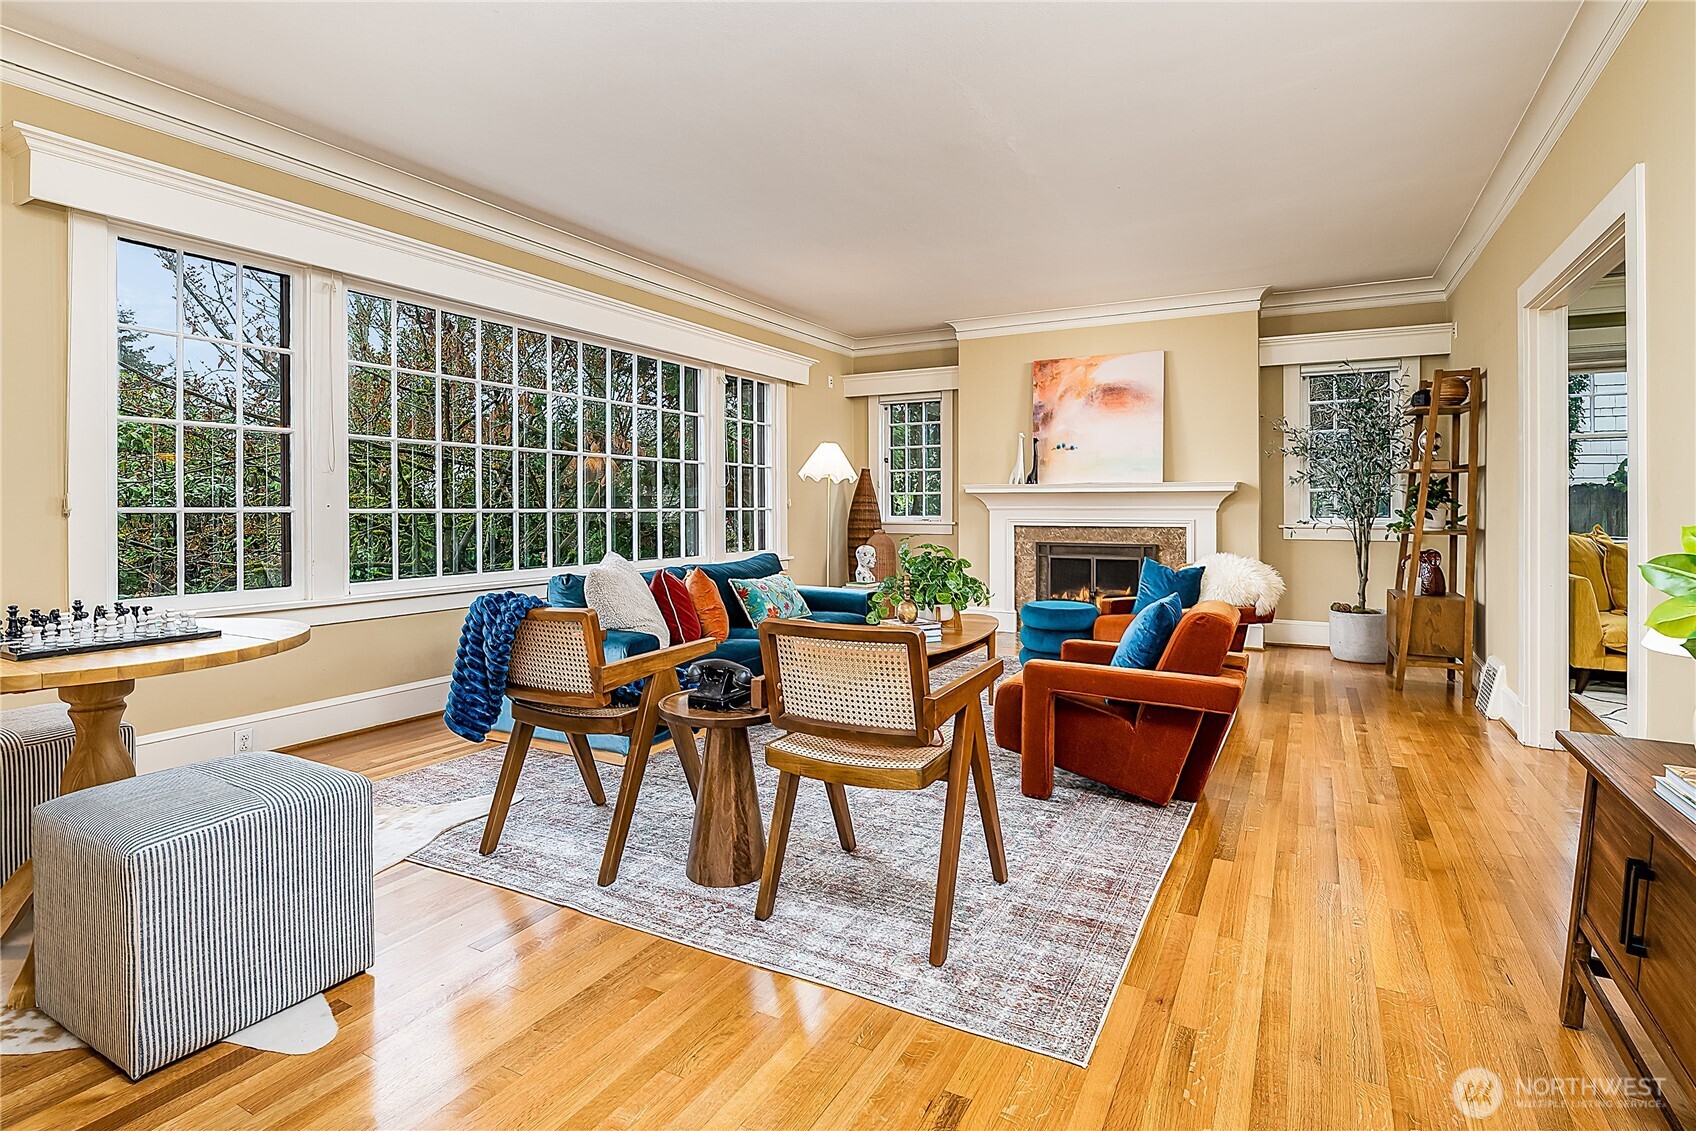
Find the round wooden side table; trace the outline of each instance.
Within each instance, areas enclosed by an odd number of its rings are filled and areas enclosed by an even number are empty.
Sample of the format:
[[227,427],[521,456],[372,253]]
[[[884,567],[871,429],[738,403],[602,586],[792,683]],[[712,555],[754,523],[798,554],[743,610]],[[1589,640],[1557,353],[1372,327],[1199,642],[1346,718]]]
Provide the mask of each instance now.
[[689,707],[687,692],[679,692],[661,700],[659,711],[675,742],[694,746],[694,730],[706,731],[705,749],[693,823],[686,872],[691,882],[708,887],[737,887],[759,880],[767,848],[747,729],[769,721],[764,710],[713,711]]

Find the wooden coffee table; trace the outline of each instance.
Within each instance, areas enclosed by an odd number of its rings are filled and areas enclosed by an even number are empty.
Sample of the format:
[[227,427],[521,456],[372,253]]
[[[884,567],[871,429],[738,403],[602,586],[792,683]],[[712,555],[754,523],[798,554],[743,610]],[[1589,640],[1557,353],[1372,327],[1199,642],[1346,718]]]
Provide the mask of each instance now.
[[665,697],[658,709],[676,744],[693,750],[695,746],[694,730],[705,730],[706,740],[686,869],[690,881],[708,887],[737,887],[759,880],[766,850],[765,834],[747,732],[749,728],[769,721],[764,710],[711,711],[689,707],[687,691]]
[[994,659],[996,655],[996,635],[999,630],[999,620],[992,615],[964,613],[960,617],[961,627],[957,629],[944,628],[940,641],[927,643],[926,652],[929,665],[934,668],[968,654],[980,647],[986,648],[986,659]]

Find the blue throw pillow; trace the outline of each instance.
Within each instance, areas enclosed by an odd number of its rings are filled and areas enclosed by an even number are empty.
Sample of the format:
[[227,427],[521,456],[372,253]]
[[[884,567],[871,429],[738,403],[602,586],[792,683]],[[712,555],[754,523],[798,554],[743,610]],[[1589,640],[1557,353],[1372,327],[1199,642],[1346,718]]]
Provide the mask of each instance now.
[[1112,665],[1120,668],[1154,669],[1159,662],[1182,616],[1182,607],[1178,594],[1171,594],[1155,601],[1136,617],[1126,629],[1111,661]]
[[1149,557],[1141,562],[1138,591],[1132,612],[1138,615],[1156,601],[1169,595],[1177,595],[1183,608],[1188,608],[1199,602],[1202,577],[1205,567],[1197,565],[1175,570]]

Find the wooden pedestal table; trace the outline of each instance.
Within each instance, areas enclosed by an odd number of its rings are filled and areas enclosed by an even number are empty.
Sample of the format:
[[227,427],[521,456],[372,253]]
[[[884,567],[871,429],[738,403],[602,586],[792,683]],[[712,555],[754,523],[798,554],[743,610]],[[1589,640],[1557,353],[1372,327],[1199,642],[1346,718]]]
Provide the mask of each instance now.
[[769,721],[764,710],[711,711],[689,707],[687,692],[680,692],[662,699],[659,712],[680,749],[695,746],[694,730],[705,730],[706,740],[687,864],[688,879],[706,887],[736,887],[759,880],[765,857],[765,834],[747,732],[749,728]]
[[940,641],[926,642],[927,661],[932,669],[964,656],[981,647],[985,649],[987,660],[996,658],[996,634],[999,629],[999,620],[992,615],[964,613],[958,617],[958,627],[945,622]]
[[[218,667],[276,654],[303,645],[311,634],[308,626],[294,621],[254,618],[202,619],[201,625],[223,631],[220,637],[161,644],[139,643],[132,647],[53,658],[20,661],[0,660],[0,695],[55,689],[67,705],[75,734],[61,782],[61,795],[134,776],[137,770],[122,740],[120,726],[128,698],[138,679]],[[0,909],[5,914],[0,931],[8,930],[33,900],[32,866],[28,861],[0,888]],[[34,1007],[34,960],[33,947],[6,1001],[14,1008]]]

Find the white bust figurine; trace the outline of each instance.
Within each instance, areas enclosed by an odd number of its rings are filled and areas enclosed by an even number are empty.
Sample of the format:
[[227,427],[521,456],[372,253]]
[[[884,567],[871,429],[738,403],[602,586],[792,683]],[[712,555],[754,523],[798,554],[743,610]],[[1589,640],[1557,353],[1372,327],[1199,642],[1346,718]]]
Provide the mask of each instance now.
[[855,580],[857,584],[873,584],[877,581],[874,570],[877,554],[875,548],[870,545],[862,545],[856,549],[855,554],[856,561]]

